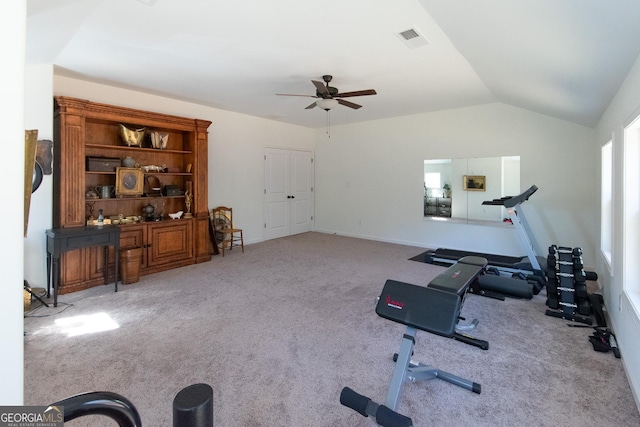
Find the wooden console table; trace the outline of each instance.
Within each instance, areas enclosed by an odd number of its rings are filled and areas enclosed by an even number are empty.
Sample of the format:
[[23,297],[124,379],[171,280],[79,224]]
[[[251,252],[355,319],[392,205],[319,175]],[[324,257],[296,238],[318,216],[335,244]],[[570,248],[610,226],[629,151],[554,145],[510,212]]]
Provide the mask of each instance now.
[[113,225],[105,225],[103,226],[93,226],[50,229],[45,232],[47,239],[46,245],[47,255],[47,296],[50,296],[52,272],[53,273],[53,279],[54,306],[57,307],[57,299],[60,269],[59,262],[61,254],[67,251],[95,246],[104,246],[104,268],[105,272],[104,277],[105,284],[108,284],[108,246],[114,246],[115,250],[115,293],[118,289],[118,271],[120,236],[120,228]]

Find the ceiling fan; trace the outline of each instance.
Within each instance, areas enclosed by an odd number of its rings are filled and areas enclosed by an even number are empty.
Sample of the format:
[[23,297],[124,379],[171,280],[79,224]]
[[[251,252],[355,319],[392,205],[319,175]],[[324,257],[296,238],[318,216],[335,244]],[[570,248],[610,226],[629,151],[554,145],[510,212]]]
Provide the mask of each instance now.
[[324,75],[323,78],[324,83],[319,81],[311,80],[316,89],[316,95],[281,94],[275,94],[281,96],[301,96],[306,97],[319,98],[319,100],[309,105],[304,109],[311,109],[317,106],[318,107],[327,111],[340,104],[350,108],[357,109],[361,108],[361,105],[342,99],[342,98],[371,95],[377,95],[376,91],[372,89],[348,92],[340,93],[337,88],[328,85],[332,79],[332,75]]

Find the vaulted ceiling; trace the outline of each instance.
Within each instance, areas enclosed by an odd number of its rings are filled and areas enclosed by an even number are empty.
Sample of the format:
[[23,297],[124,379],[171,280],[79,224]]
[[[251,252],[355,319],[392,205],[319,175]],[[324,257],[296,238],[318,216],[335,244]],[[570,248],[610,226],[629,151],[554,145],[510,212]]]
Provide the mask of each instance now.
[[[333,125],[498,102],[504,103],[591,127],[595,126],[640,53],[640,2],[636,0],[328,0],[320,1],[286,0],[28,0],[27,43],[27,64],[53,63],[57,74],[165,96],[227,110],[313,128],[325,127],[328,114],[318,108],[304,109],[317,99],[277,94],[317,95],[311,80],[322,81],[323,74],[333,75],[332,85],[342,93],[375,88],[377,95],[345,98],[363,107],[355,110],[340,104],[329,113]],[[409,40],[399,34],[409,30],[417,37]]]

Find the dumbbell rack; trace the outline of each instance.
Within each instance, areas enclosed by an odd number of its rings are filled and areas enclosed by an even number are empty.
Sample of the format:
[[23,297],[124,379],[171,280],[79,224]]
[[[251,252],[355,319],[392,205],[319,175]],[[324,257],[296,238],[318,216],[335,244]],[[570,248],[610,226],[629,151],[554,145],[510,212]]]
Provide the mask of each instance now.
[[581,248],[559,247],[553,244],[549,249],[546,272],[547,278],[547,299],[546,304],[549,308],[545,314],[551,316],[592,325],[592,318],[582,316],[590,316],[591,308],[586,283],[587,275],[583,268],[582,252]]

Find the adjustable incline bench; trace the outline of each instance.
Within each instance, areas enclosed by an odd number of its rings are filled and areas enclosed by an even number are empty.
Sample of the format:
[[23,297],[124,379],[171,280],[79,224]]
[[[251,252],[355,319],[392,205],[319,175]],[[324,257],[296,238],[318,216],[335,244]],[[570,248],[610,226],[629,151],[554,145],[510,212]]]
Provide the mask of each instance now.
[[[467,256],[458,260],[458,262],[450,267],[431,281],[427,286],[436,289],[447,292],[456,294],[461,300],[460,309],[461,310],[465,300],[467,292],[473,283],[480,279],[488,262],[485,258],[473,256]],[[464,325],[456,324],[455,330],[451,338],[480,348],[487,351],[489,347],[488,341],[478,339],[460,332],[474,329],[479,322],[475,318],[470,324]],[[461,317],[458,317],[459,320],[465,320]]]
[[395,357],[396,365],[389,388],[385,405],[379,405],[367,397],[359,394],[348,387],[344,387],[340,396],[340,403],[353,409],[365,417],[372,416],[379,425],[385,427],[409,427],[413,425],[412,419],[396,412],[403,385],[408,382],[438,378],[476,393],[480,395],[481,385],[433,367],[411,361],[417,329],[455,339],[457,325],[466,291],[470,285],[480,275],[487,264],[487,260],[479,257],[464,257],[446,271],[437,277],[426,287],[419,286],[387,279],[377,303],[376,313],[383,318],[407,325],[407,329],[403,335],[399,352]]

